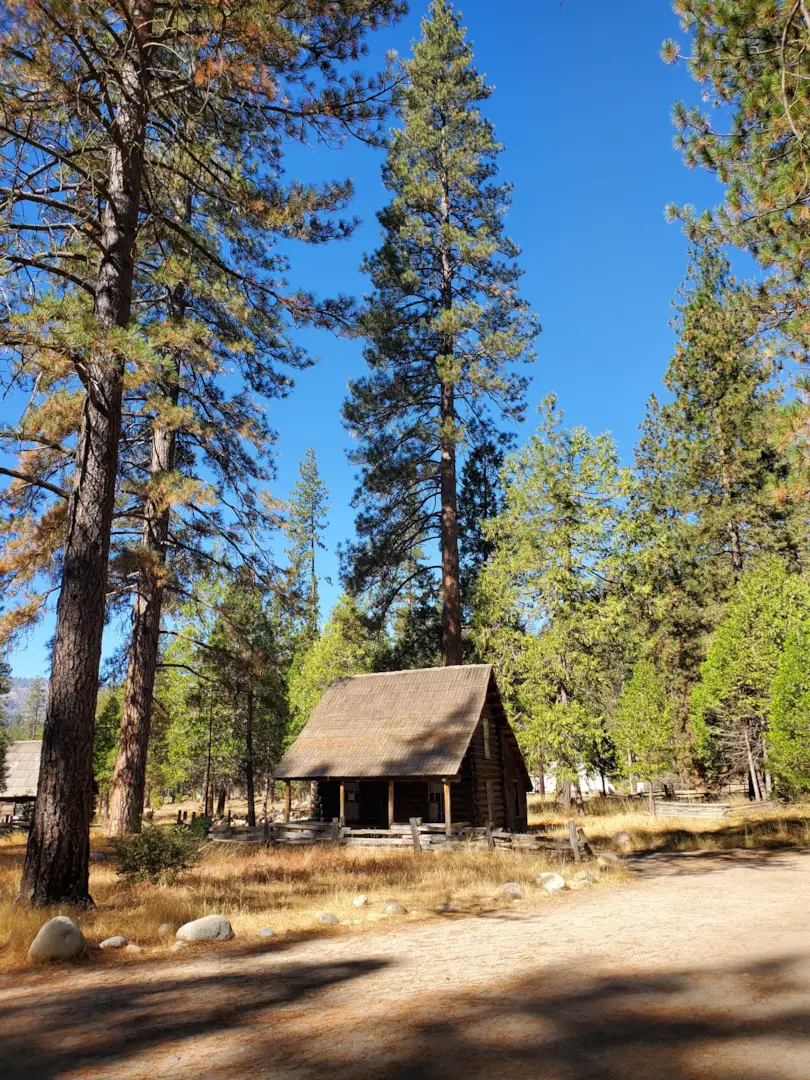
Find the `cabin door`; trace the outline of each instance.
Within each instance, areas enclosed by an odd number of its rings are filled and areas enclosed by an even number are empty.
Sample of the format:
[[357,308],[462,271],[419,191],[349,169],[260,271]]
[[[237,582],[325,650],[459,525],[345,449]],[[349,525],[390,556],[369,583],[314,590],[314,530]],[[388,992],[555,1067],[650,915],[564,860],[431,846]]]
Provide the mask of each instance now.
[[433,823],[440,823],[444,821],[444,793],[442,783],[430,782],[428,796],[428,822]]

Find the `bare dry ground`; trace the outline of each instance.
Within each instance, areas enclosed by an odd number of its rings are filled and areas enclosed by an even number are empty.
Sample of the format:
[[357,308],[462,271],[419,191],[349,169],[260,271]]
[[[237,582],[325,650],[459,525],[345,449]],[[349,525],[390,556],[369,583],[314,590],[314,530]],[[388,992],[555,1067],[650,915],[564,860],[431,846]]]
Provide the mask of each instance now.
[[806,1080],[810,1075],[810,852],[786,851],[720,851],[636,856],[626,884],[565,895],[543,903],[525,902],[497,912],[386,925],[361,935],[318,936],[261,945],[237,943],[180,954],[177,959],[0,976],[0,1075],[9,1080],[20,1078],[279,1078],[339,1077],[343,1080],[531,1078],[631,1080]]

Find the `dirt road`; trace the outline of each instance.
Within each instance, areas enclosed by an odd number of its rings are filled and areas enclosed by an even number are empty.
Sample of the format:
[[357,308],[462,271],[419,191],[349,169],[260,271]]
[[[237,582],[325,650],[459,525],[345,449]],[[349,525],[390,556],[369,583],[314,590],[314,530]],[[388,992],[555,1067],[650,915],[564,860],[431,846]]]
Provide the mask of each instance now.
[[368,933],[257,947],[234,943],[171,962],[145,962],[0,979],[0,1074],[5,1080],[91,1077],[212,1080],[265,1077],[281,1080],[340,1077],[344,1080],[491,1080],[501,1078],[640,1080],[710,1077],[714,1080],[809,1080],[810,1068],[810,854],[730,854],[660,856],[635,862],[628,886],[567,895],[479,918],[451,916]]

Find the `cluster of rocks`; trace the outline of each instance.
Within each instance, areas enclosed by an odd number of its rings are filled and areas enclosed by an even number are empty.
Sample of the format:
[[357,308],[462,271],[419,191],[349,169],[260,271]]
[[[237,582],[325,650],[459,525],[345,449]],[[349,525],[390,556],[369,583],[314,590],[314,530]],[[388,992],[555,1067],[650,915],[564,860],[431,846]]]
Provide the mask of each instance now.
[[[47,921],[39,930],[28,950],[28,958],[32,961],[52,961],[77,959],[87,951],[87,942],[79,926],[67,916],[57,916]],[[231,925],[223,915],[209,915],[181,926],[176,933],[176,942],[170,947],[177,952],[191,942],[230,940],[234,935]],[[128,941],[123,935],[113,935],[103,940],[98,947],[102,950],[122,950],[130,955],[143,952],[142,946]],[[171,924],[165,923],[159,927],[159,934],[163,937],[172,933]],[[259,936],[273,936],[273,930],[259,930]]]

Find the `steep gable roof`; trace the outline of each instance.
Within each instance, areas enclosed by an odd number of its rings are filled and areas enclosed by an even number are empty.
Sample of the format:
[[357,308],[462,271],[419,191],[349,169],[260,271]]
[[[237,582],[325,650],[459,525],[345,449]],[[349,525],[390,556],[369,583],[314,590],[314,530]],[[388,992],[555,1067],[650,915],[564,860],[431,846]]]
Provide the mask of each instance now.
[[302,779],[451,776],[457,773],[483,711],[492,674],[491,664],[435,668],[354,676],[334,680],[323,695],[308,722],[273,773],[277,779]]
[[38,783],[41,747],[41,740],[20,740],[9,743],[5,759],[6,785],[0,788],[0,799],[36,798]]

